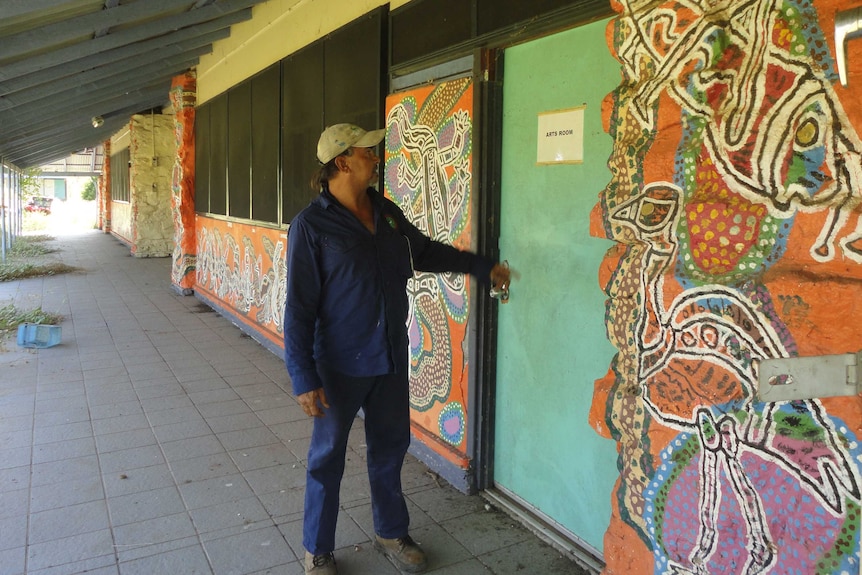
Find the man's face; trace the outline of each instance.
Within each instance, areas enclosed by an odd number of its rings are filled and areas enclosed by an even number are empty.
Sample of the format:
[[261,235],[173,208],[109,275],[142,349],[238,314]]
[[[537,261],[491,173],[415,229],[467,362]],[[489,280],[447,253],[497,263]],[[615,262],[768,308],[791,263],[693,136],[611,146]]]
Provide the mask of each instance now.
[[378,173],[377,168],[379,161],[379,157],[377,156],[374,148],[363,148],[353,147],[348,161],[352,171],[357,179],[361,180],[366,185],[370,185],[376,182],[378,178]]

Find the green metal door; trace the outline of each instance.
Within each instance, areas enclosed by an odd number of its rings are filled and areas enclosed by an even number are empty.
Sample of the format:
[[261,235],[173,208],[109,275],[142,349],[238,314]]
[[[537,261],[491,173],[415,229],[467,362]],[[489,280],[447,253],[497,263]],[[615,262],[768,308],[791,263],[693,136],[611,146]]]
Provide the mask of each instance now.
[[[494,456],[494,480],[497,490],[599,553],[611,513],[611,490],[617,478],[615,443],[602,437],[587,424],[595,380],[605,375],[614,351],[606,336],[604,322],[604,296],[598,281],[599,265],[610,242],[589,237],[589,214],[610,177],[607,164],[613,142],[601,125],[601,100],[619,84],[619,64],[611,57],[605,42],[606,21],[591,24],[506,50],[503,96],[503,129],[500,251],[521,277],[512,283],[510,302],[499,306],[498,358]],[[538,126],[556,112],[583,108],[583,163],[537,164]]]

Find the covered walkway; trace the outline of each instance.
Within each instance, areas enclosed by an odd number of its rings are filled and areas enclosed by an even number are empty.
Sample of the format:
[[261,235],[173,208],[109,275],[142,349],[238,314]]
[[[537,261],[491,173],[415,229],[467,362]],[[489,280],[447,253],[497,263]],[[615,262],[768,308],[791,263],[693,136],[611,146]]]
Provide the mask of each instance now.
[[[291,396],[283,361],[194,297],[180,295],[170,286],[169,259],[135,259],[119,241],[96,230],[56,237],[57,257],[81,272],[0,284],[0,304],[63,313],[61,345],[43,350],[24,349],[7,339],[0,348],[0,575],[72,575],[301,574],[301,522],[306,452],[312,424]],[[578,567],[479,496],[464,496],[437,478],[409,455],[404,470],[404,486],[412,519],[412,534],[429,552],[429,572],[438,575],[579,574]],[[343,487],[336,556],[341,575],[390,575],[398,571],[370,547],[371,517],[361,420],[354,429]]]

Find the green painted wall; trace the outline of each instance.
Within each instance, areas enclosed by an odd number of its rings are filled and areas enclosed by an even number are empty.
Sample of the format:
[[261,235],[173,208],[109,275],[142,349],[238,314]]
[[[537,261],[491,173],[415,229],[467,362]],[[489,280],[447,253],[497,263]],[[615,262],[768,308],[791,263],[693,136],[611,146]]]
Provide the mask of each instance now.
[[[510,49],[505,52],[501,241],[501,254],[522,277],[512,283],[510,303],[499,306],[500,317],[495,458],[495,482],[535,506],[600,551],[611,513],[611,489],[617,477],[615,443],[600,437],[587,423],[594,381],[605,374],[614,351],[606,336],[604,325],[604,295],[598,283],[598,267],[611,242],[589,237],[589,213],[610,176],[606,163],[613,143],[601,126],[601,100],[619,84],[619,64],[610,56],[604,35],[607,22],[598,22]],[[584,163],[542,166],[536,164],[538,113],[585,105]]]

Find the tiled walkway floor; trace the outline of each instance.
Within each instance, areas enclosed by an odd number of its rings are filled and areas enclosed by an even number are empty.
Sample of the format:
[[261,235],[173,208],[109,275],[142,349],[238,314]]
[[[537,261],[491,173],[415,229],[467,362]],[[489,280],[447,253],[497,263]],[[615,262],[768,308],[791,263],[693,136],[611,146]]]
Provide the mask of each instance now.
[[[311,425],[285,387],[288,379],[281,360],[195,298],[177,294],[171,287],[168,259],[138,259],[111,236],[93,231],[56,237],[62,262],[82,268],[81,272],[0,284],[0,304],[63,313],[62,345],[42,350],[23,349],[7,339],[0,350],[0,575],[88,575],[301,574],[301,517],[306,453]],[[412,519],[411,533],[429,552],[429,572],[437,575],[516,574],[520,575],[579,574],[581,569],[480,497],[463,495],[445,484],[409,455],[404,470],[404,484]],[[354,429],[342,494],[336,556],[341,575],[390,575],[398,572],[372,549],[370,508],[361,420]]]

